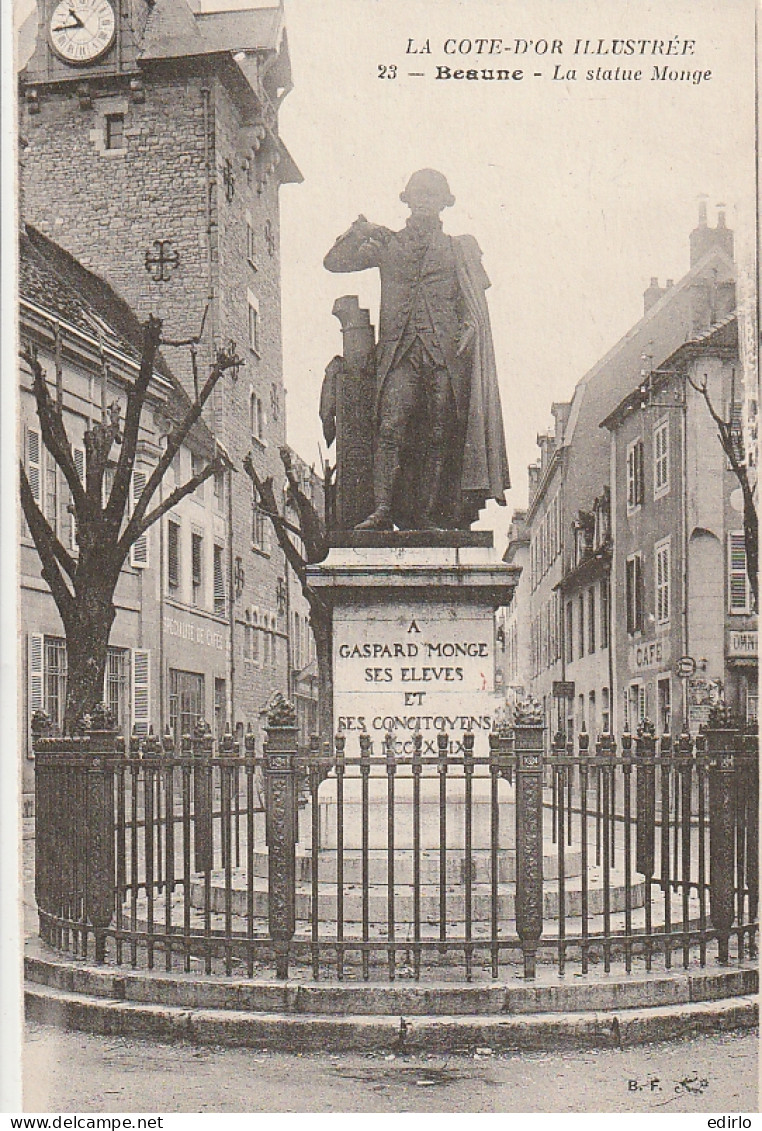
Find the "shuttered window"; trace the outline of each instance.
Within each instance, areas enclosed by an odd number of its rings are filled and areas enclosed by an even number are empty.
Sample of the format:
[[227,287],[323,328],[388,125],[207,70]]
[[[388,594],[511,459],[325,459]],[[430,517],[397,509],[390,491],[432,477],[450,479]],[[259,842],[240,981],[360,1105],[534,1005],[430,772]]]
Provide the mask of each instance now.
[[[84,484],[85,476],[85,453],[84,449],[74,447],[73,450],[73,456],[75,468],[80,482]],[[77,527],[76,518],[73,508],[73,497],[70,492],[70,548],[74,551],[77,547]]]
[[193,605],[199,605],[202,600],[203,572],[203,537],[201,533],[193,531],[191,537],[192,594]]
[[167,529],[167,549],[168,587],[177,588],[180,583],[180,524],[170,518]]
[[44,701],[43,706],[54,726],[61,730],[63,726],[66,700],[67,670],[67,653],[65,639],[45,636],[43,661],[44,665]]
[[44,514],[54,532],[58,534],[58,467],[50,453],[45,451],[44,474]]
[[631,635],[643,629],[643,580],[641,555],[638,553],[628,558],[626,564],[626,590],[627,632]]
[[[149,563],[148,542],[148,533],[146,532],[137,539],[130,550],[130,564],[136,568],[147,568]],[[132,508],[134,509],[142,494],[148,478],[144,472],[136,469],[133,473],[132,480]]]
[[600,644],[601,648],[607,648],[609,643],[609,602],[610,586],[608,578],[601,583],[600,592],[601,624],[601,631]]
[[44,640],[42,634],[29,634],[28,641],[29,700],[29,716],[35,711],[43,709],[43,652]]
[[132,731],[139,735],[147,735],[150,721],[150,650],[134,649],[132,655]]
[[627,451],[627,511],[632,511],[642,504],[644,493],[644,485],[643,442],[639,439],[631,444]]
[[224,561],[223,546],[215,544],[213,548],[214,613],[219,616],[225,616],[226,606],[226,602],[224,578]]
[[670,541],[666,539],[655,546],[655,603],[657,620],[657,624],[667,624],[670,619]]
[[737,531],[729,533],[728,540],[728,577],[729,613],[734,614],[749,614],[751,610],[751,588],[748,581],[745,542],[743,531]]
[[655,427],[653,435],[653,454],[654,498],[660,498],[669,492],[669,420],[664,420]]
[[30,427],[27,431],[26,438],[27,461],[26,466],[27,475],[34,500],[39,506],[41,498],[41,439],[39,431]]

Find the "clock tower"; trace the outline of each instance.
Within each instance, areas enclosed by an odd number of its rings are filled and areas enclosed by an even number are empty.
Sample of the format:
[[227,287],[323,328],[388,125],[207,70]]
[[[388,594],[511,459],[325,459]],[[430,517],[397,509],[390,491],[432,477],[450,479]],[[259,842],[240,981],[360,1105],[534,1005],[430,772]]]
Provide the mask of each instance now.
[[38,30],[35,51],[21,75],[26,100],[32,105],[39,93],[39,86],[52,82],[75,82],[82,85],[84,91],[89,89],[89,84],[107,76],[122,75],[139,79],[140,71],[138,64],[141,42],[151,7],[143,0],[39,0],[37,16]]
[[[23,218],[113,287],[144,321],[150,313],[163,319],[165,339],[186,340],[196,334],[198,371],[204,374],[219,348],[233,341],[244,362],[236,377],[217,392],[205,410],[206,422],[238,468],[249,451],[262,478],[285,483],[279,451],[286,441],[280,314],[279,193],[284,184],[302,179],[279,134],[278,110],[291,87],[290,63],[282,7],[208,13],[177,0],[39,0],[35,46],[19,77],[20,134],[24,137]],[[266,517],[254,507],[248,477],[233,473],[218,505],[230,528],[225,565],[231,651],[224,695],[230,705],[228,719],[256,723],[272,694],[289,688],[288,601],[284,600],[286,567]],[[166,349],[165,357],[192,397],[195,381],[187,350]],[[201,614],[174,606],[175,598],[167,591],[166,602],[176,620]],[[171,688],[174,673],[166,671],[162,683]],[[193,531],[182,529],[181,536],[190,545]]]

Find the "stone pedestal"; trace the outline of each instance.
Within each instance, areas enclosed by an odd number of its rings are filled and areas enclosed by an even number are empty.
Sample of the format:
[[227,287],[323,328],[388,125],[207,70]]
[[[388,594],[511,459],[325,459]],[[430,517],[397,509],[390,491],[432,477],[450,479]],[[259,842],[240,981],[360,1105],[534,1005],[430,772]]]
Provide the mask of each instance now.
[[[509,603],[521,570],[498,561],[489,533],[438,532],[354,533],[333,545],[324,563],[309,568],[310,582],[330,604],[333,614],[334,729],[346,738],[345,755],[349,762],[359,757],[361,734],[371,738],[372,777],[369,783],[368,829],[371,849],[385,847],[388,822],[385,737],[391,735],[396,756],[403,762],[395,771],[395,841],[400,848],[410,847],[412,833],[411,770],[403,761],[412,756],[414,733],[421,731],[423,759],[437,759],[439,734],[447,734],[449,750],[459,753],[464,731],[474,733],[474,758],[487,758],[497,702],[494,685],[494,610]],[[440,785],[436,764],[425,766],[421,782],[421,847],[427,850],[440,847]],[[462,766],[447,771],[447,848],[462,847],[465,827],[465,786]],[[358,848],[362,832],[361,791],[358,767],[348,765],[344,785],[344,846]],[[478,766],[473,783],[472,824],[475,848],[489,845],[490,799],[486,768]],[[335,794],[332,785],[321,790],[321,847],[334,848],[336,841]],[[515,821],[512,790],[501,782],[500,826],[512,840]]]

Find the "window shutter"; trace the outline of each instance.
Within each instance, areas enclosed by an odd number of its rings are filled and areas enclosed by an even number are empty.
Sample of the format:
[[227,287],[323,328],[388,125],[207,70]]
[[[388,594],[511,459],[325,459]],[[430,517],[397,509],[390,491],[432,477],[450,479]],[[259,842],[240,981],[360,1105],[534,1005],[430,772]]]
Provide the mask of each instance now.
[[34,500],[39,506],[41,501],[41,437],[39,431],[30,427],[27,431],[27,475]]
[[168,585],[173,588],[178,587],[180,576],[180,562],[179,549],[180,527],[178,523],[171,519],[168,521],[168,534],[167,538],[168,550],[167,560],[168,562]]
[[729,613],[734,614],[745,614],[750,612],[750,590],[746,568],[746,551],[744,534],[740,532],[731,532],[728,537],[728,571]]
[[214,576],[213,580],[214,586],[214,613],[220,616],[224,616],[225,612],[225,593],[223,559],[223,548],[218,545],[214,545]]
[[[85,477],[85,453],[84,449],[74,447],[73,452],[73,457],[76,472],[81,483],[84,483]],[[77,547],[77,529],[76,518],[73,509],[69,512],[70,522],[70,549],[75,550]],[[73,508],[73,497],[70,492],[69,501],[69,505]]]
[[636,585],[636,629],[642,631],[644,627],[645,617],[645,581],[642,560],[639,554],[635,559]]
[[42,710],[44,706],[43,697],[43,657],[44,639],[43,635],[30,633],[28,637],[29,702],[29,716],[36,710]]
[[132,653],[132,715],[133,731],[139,735],[147,735],[150,721],[150,651],[146,650],[134,649]]
[[[148,550],[148,533],[146,532],[137,539],[130,550],[130,564],[136,568],[147,568],[149,563]],[[132,477],[132,507],[133,511],[144,490],[147,480],[146,474],[142,471],[134,470]]]

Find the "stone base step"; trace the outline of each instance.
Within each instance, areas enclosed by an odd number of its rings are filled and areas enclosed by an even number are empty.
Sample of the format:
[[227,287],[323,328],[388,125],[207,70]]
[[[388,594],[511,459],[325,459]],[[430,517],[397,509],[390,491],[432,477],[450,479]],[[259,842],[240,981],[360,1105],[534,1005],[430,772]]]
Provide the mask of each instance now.
[[[612,960],[622,959],[627,951],[627,916],[623,911],[609,915],[608,924],[602,915],[589,916],[585,923],[579,918],[565,918],[563,933],[559,936],[559,922],[545,921],[537,955],[538,963],[556,963],[562,941],[568,962],[579,964],[584,946],[592,966],[603,958],[606,933],[609,941],[606,947]],[[246,918],[232,914],[229,923],[224,913],[210,911],[208,922],[203,911],[191,907],[188,925],[192,936],[187,947],[193,955],[213,954],[218,964],[227,952],[242,961],[250,951],[268,960],[273,958],[266,916],[254,917],[250,931]],[[362,957],[363,939],[361,923],[344,923],[342,948],[337,947],[338,926],[335,920],[326,919],[319,924],[320,963],[336,964],[338,949],[343,949],[347,966],[358,965]],[[651,908],[652,943],[650,949],[645,934],[645,907],[632,909],[629,928],[633,937],[629,949],[640,964],[649,949],[656,957],[664,948],[665,907],[655,902]],[[687,947],[690,954],[699,953],[698,937],[701,927],[697,902],[692,899],[686,923],[670,918],[670,949],[676,965]],[[149,925],[147,903],[137,900],[134,922],[135,944],[142,947],[147,934],[164,935],[167,930],[164,897],[154,899],[152,920]],[[420,923],[423,966],[446,964],[449,959],[440,955],[441,927],[438,919]],[[498,927],[500,964],[521,964],[523,960],[514,919],[500,920]],[[369,924],[367,951],[371,965],[387,965],[389,932],[384,920]],[[396,923],[394,936],[398,966],[414,962],[416,939],[412,923]],[[491,922],[473,921],[471,939],[477,962],[490,966],[491,957]],[[181,895],[172,897],[169,936],[176,961],[182,956],[183,907]],[[297,921],[292,948],[296,962],[310,962],[313,938],[310,922]],[[456,953],[456,961],[462,961],[466,944],[464,923],[448,917],[445,936],[447,954]],[[129,933],[133,924],[132,909],[124,908],[121,919],[122,931]],[[705,954],[713,954],[717,945],[710,936],[705,947]],[[165,945],[161,940],[154,947],[161,954]],[[232,939],[229,949],[224,945],[226,935]],[[123,943],[125,950],[132,944],[126,937]]]
[[[370,884],[387,884],[388,853],[385,848],[368,850],[368,874]],[[421,882],[425,884],[439,884],[440,855],[436,848],[420,851],[419,860]],[[346,885],[362,883],[363,861],[361,850],[345,848],[343,855],[343,880]],[[467,869],[467,859],[462,851],[448,850],[446,857],[446,882],[451,885],[464,883]],[[413,884],[414,857],[411,849],[400,849],[394,852],[395,883],[402,884]],[[326,883],[337,883],[338,853],[333,849],[320,849],[317,860],[317,870],[320,881]],[[473,883],[489,884],[491,877],[491,852],[483,850],[474,850],[471,857],[471,875]],[[516,879],[516,849],[500,849],[497,854],[498,881],[503,884],[514,883]],[[296,882],[311,883],[313,859],[310,851],[297,844],[296,861]],[[544,846],[543,875],[547,882],[558,878],[558,855],[556,847],[549,842]],[[567,849],[565,857],[565,873],[567,877],[581,875],[581,854],[579,849]],[[251,865],[253,874],[262,878],[268,877],[268,852],[257,849],[252,854]],[[215,877],[222,876],[223,872],[214,872]]]
[[[414,921],[414,891],[412,885],[394,882],[395,923],[401,927]],[[438,923],[440,915],[440,895],[438,883],[421,884],[420,897],[420,917],[423,922]],[[368,914],[371,923],[387,922],[388,888],[385,883],[374,883],[368,889]],[[487,884],[477,884],[472,889],[471,912],[473,922],[490,922],[492,914],[491,890]],[[344,920],[346,924],[363,922],[362,886],[344,883]],[[447,921],[464,922],[466,903],[464,884],[447,885],[445,905]],[[245,874],[237,871],[231,877],[230,903],[232,915],[246,916],[249,898]],[[318,894],[318,917],[320,921],[334,921],[337,917],[337,888],[335,884],[320,883]],[[571,877],[565,887],[565,915],[573,920],[582,914],[582,877]],[[604,914],[604,894],[601,875],[591,868],[588,886],[588,914],[593,917]],[[501,923],[515,919],[515,884],[498,884],[498,918]],[[223,874],[215,871],[212,875],[210,903],[212,912],[223,913],[227,904]],[[543,893],[543,915],[546,920],[558,920],[560,903],[558,885],[547,884]],[[296,892],[296,917],[301,920],[310,920],[312,913],[312,892],[310,886],[300,882]],[[267,883],[262,877],[254,877],[253,894],[254,916],[266,917],[268,905]],[[626,889],[623,883],[611,881],[608,904],[613,915],[625,911]],[[191,902],[194,908],[201,909],[205,906],[205,883],[198,877],[191,883]],[[633,910],[642,907],[645,901],[645,883],[637,882],[630,885],[630,905]]]
[[[469,987],[410,986],[390,998],[390,986],[308,986],[285,983],[253,987],[251,983],[189,983],[185,991],[157,976],[106,975],[99,994],[82,991],[93,988],[92,976],[70,970],[49,981],[60,983],[28,982],[25,991],[26,1015],[31,1020],[76,1030],[164,1041],[307,1052],[380,1051],[403,1052],[472,1050],[484,1045],[497,1050],[545,1048],[620,1047],[713,1031],[754,1027],[758,1022],[758,1007],[747,972],[728,971],[728,979],[680,980],[680,988],[645,989],[641,983],[633,983],[633,992],[616,988],[592,992],[580,1011],[568,1010],[569,998],[550,989],[522,998],[522,987],[492,986],[480,997]],[[743,993],[715,1000],[721,992],[735,988]],[[703,984],[710,996],[694,1001]],[[149,1000],[134,999],[127,994],[147,995]]]
[[314,981],[299,975],[283,982],[261,973],[252,978],[216,976],[104,967],[59,955],[36,940],[28,945],[25,960],[25,976],[28,984],[99,998],[136,1004],[171,1005],[188,1009],[221,1009],[254,1012],[392,1016],[510,1014],[621,1009],[694,1003],[757,993],[759,971],[751,962],[731,967],[693,965],[687,970],[660,970],[620,975],[595,973],[568,979],[547,968],[538,970],[536,981],[528,982],[518,975],[492,980],[482,970],[470,984],[451,980],[459,975],[455,968],[444,969],[445,976],[419,982],[357,981]]

